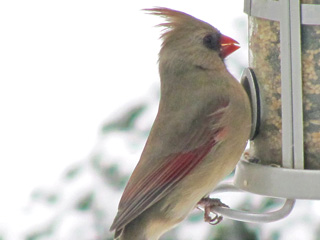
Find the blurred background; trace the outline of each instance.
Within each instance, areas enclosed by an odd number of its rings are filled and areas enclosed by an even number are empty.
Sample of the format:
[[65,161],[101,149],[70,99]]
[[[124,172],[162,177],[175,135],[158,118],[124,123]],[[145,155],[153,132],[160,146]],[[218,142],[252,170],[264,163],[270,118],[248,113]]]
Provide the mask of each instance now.
[[[126,182],[138,160],[157,110],[159,95],[159,82],[157,60],[160,47],[160,29],[153,26],[164,21],[156,16],[146,15],[141,9],[157,6],[167,7],[183,11],[212,24],[225,34],[240,42],[242,48],[230,56],[226,62],[231,73],[239,79],[243,68],[247,66],[247,17],[243,12],[243,2],[238,0],[213,1],[151,0],[128,1],[40,0],[13,0],[0,2],[0,162],[0,240],[112,240],[112,234],[108,230],[117,210],[117,205]],[[247,224],[226,219],[216,227],[203,222],[203,213],[196,210],[178,227],[161,239],[168,240],[280,239],[320,239],[320,204],[314,201],[299,201],[292,214],[284,220],[269,224]],[[245,194],[225,194],[221,199],[234,208],[266,211],[279,206],[281,202]]]

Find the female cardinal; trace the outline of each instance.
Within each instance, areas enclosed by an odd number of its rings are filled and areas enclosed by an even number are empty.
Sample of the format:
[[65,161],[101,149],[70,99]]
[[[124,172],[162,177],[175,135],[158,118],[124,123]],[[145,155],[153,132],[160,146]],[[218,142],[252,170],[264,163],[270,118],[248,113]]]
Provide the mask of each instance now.
[[250,104],[246,93],[240,84],[228,71],[224,63],[224,58],[239,48],[236,41],[222,34],[214,27],[185,13],[166,8],[145,9],[153,14],[163,16],[168,21],[159,25],[166,28],[166,32],[162,36],[163,42],[159,57],[159,70],[161,81],[161,96],[158,113],[140,159],[126,187],[119,204],[118,214],[115,218],[110,230],[116,230],[115,239],[128,240],[157,240],[164,233],[172,228],[186,217],[190,211],[194,209],[199,201],[210,193],[220,180],[233,170],[245,147],[250,133],[251,121],[251,113]]

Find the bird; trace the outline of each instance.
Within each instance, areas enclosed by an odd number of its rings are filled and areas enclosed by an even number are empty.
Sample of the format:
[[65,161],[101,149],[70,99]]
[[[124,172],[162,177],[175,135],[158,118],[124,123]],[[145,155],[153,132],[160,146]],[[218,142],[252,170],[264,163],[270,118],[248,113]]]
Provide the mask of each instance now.
[[201,203],[207,203],[208,196],[218,183],[234,169],[246,146],[250,134],[251,124],[251,106],[247,95],[241,84],[231,75],[227,69],[224,61],[226,57],[239,48],[238,42],[222,33],[210,24],[183,12],[163,7],[143,9],[151,14],[164,18],[165,22],[158,25],[165,28],[161,36],[162,44],[159,54],[160,96],[158,111],[139,161],[132,174],[126,186],[118,206],[118,212],[109,231],[115,231],[114,239],[125,240],[157,240],[165,233],[173,228],[187,217],[190,212]]

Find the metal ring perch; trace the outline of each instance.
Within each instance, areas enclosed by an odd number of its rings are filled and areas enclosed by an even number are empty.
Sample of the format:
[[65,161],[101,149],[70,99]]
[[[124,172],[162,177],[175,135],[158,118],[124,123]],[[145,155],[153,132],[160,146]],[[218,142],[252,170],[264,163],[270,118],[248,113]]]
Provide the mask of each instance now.
[[[217,206],[213,207],[213,211],[227,218],[231,219],[245,222],[260,223],[266,223],[276,221],[284,218],[289,215],[293,208],[295,203],[295,199],[286,199],[284,205],[279,209],[275,211],[264,213],[258,213],[243,211]],[[233,185],[228,183],[223,183],[218,186],[212,193],[235,192],[244,192]]]

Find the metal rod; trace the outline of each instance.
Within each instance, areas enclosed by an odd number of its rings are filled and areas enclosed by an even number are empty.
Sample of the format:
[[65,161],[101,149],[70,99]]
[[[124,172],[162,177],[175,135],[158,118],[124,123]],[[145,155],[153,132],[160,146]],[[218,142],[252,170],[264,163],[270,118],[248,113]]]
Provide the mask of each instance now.
[[293,122],[292,103],[292,88],[291,81],[292,77],[291,62],[291,42],[290,9],[290,0],[280,0],[282,13],[280,24],[280,38],[281,60],[281,91],[282,113],[282,163],[283,167],[288,168],[293,168],[293,127],[292,120]]
[[292,98],[293,120],[293,145],[294,169],[304,169],[304,145],[303,122],[303,96],[302,85],[301,52],[301,21],[300,0],[290,1],[290,15],[291,49],[291,54],[292,86]]

